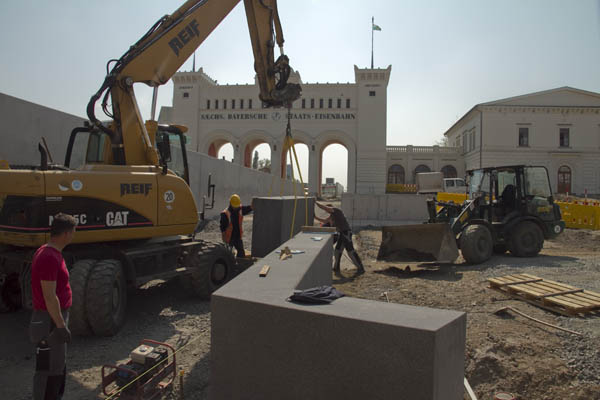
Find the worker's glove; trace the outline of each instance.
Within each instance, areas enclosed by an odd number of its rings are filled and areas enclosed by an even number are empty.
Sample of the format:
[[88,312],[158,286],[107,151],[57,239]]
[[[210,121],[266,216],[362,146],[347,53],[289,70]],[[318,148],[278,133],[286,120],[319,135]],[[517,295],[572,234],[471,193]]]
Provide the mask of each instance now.
[[62,342],[66,343],[70,343],[71,341],[71,332],[66,326],[62,328],[56,328],[55,333],[61,341]]

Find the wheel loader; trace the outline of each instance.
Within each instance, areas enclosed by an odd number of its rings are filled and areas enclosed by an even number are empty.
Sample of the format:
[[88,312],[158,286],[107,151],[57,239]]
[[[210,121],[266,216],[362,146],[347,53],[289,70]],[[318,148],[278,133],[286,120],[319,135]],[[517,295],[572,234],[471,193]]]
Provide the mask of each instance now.
[[[508,250],[513,255],[519,257],[534,257],[543,249],[544,240],[556,237],[564,230],[565,224],[562,220],[559,206],[554,203],[546,167],[536,166],[515,165],[478,169],[467,172],[468,188],[468,197],[463,203],[442,202],[432,198],[427,200],[428,221],[419,225],[406,225],[383,227],[381,244],[378,255],[378,260],[388,261],[453,263],[458,256],[458,248],[467,263],[479,264],[489,259],[493,253],[503,253]],[[441,183],[433,186],[441,187]],[[419,188],[420,194],[425,192]]]
[[[40,144],[40,164],[33,166],[11,166],[0,162],[0,311],[31,307],[30,272],[32,253],[49,239],[49,227],[55,214],[61,212],[73,215],[79,221],[74,241],[62,252],[69,269],[73,299],[70,320],[71,331],[80,334],[114,335],[124,323],[128,288],[137,288],[154,279],[168,279],[178,277],[203,298],[232,278],[236,264],[231,252],[223,245],[196,239],[203,224],[204,209],[199,213],[190,185],[186,151],[185,127],[176,125],[159,125],[154,119],[158,86],[165,84],[194,51],[235,6],[240,0],[189,0],[172,14],[161,17],[121,58],[107,62],[107,77],[87,105],[88,123],[72,130],[63,166],[49,162],[48,149]],[[283,37],[275,0],[244,0],[261,100],[266,107],[291,107],[292,102],[300,97],[300,85],[286,82],[291,70],[287,56],[283,52]],[[140,81],[154,88],[151,120],[143,122],[132,86]],[[101,122],[96,116],[96,103],[101,99],[101,109],[111,119]],[[275,43],[280,47],[281,55],[276,61],[274,55]],[[209,189],[214,203],[214,185],[209,180]]]

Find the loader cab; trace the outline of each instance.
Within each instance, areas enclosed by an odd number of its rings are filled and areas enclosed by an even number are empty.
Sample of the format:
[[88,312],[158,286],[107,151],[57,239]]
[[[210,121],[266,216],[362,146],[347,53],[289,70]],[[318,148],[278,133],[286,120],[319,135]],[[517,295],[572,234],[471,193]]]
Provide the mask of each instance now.
[[560,210],[558,205],[554,204],[547,169],[541,166],[533,166],[515,165],[517,166],[494,167],[468,171],[469,191],[469,199],[477,199],[477,206],[474,211],[474,217],[496,224],[510,224],[520,219],[529,218],[537,220],[543,228],[546,237],[562,232]]

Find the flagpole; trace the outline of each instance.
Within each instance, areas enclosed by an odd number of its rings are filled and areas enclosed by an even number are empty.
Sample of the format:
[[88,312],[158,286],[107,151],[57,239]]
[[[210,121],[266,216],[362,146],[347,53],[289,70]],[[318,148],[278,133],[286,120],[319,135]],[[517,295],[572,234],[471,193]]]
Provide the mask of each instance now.
[[374,31],[373,27],[374,25],[374,15],[372,18],[372,24],[371,28],[372,36],[372,46],[371,63],[371,69],[375,68],[374,67],[373,47],[373,43]]

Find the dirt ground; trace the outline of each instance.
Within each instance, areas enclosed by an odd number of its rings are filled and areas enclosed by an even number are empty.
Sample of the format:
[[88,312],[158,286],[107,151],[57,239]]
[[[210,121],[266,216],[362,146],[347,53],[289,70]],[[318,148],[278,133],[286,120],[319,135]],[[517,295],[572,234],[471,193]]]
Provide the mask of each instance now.
[[[373,300],[463,311],[467,313],[467,350],[465,356],[465,375],[479,399],[492,399],[494,393],[502,391],[511,392],[519,399],[600,399],[600,313],[583,317],[565,317],[489,289],[486,279],[514,273],[527,273],[600,293],[600,232],[567,229],[557,240],[546,242],[540,256],[535,258],[516,258],[509,255],[497,256],[479,266],[468,266],[459,259],[456,265],[405,273],[403,265],[382,264],[375,262],[381,235],[379,229],[365,229],[355,232],[355,243],[368,272],[355,278],[354,268],[345,256],[342,260],[342,277],[334,278],[334,286],[347,295]],[[177,348],[185,346],[177,355],[177,366],[183,370],[185,399],[207,399],[210,371],[210,303],[199,301],[182,290],[177,281],[152,283],[130,295],[127,323],[119,333],[112,337],[75,337],[68,350],[68,374],[66,399],[90,399],[105,398],[101,393],[101,368],[103,364],[123,362],[142,339],[148,338],[169,343]],[[29,312],[21,312],[0,315],[0,399],[30,399],[33,368],[33,352],[26,335]],[[508,305],[535,318],[582,333],[578,336],[542,325],[514,314],[496,315],[494,311]],[[212,221],[203,234],[204,239],[219,240],[218,224]],[[246,247],[250,249],[251,217],[244,221]],[[178,383],[174,393],[166,395],[166,399],[180,398]]]

